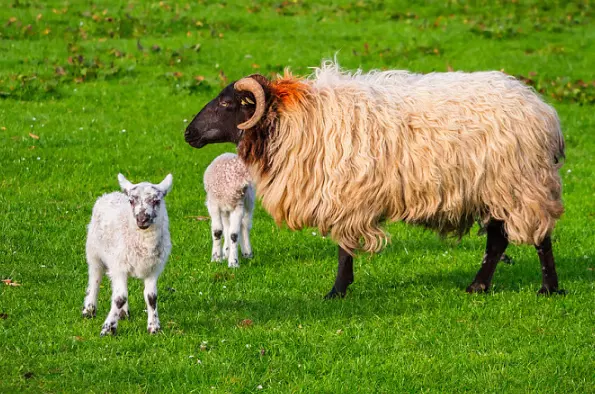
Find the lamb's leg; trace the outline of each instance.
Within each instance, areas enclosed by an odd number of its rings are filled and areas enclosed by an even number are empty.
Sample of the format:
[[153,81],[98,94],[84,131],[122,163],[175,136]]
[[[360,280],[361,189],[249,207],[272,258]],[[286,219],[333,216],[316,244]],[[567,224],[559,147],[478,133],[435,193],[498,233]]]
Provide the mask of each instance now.
[[223,234],[222,214],[218,206],[207,200],[207,206],[211,220],[212,248],[212,252],[211,261],[220,262],[222,258],[221,241]]
[[130,318],[129,307],[128,300],[124,305],[120,311],[120,319],[128,319]]
[[157,310],[157,277],[150,277],[145,279],[144,297],[147,307],[148,318],[148,322],[147,329],[149,334],[154,334],[160,331],[160,323]]
[[564,290],[558,288],[558,277],[555,268],[555,264],[551,240],[550,236],[547,236],[542,242],[541,244],[535,246],[541,263],[542,271],[542,286],[538,293],[546,295],[555,294],[565,294]]
[[250,233],[252,225],[252,211],[246,204],[241,222],[241,231],[240,244],[242,252],[242,256],[245,258],[253,258],[253,253],[250,241]]
[[224,259],[228,259],[229,253],[229,239],[230,233],[229,235],[230,219],[230,213],[227,211],[223,212],[222,212],[223,234],[224,238],[223,245],[223,257]]
[[334,285],[330,292],[325,297],[325,299],[330,299],[340,297],[345,297],[348,286],[354,281],[353,266],[353,256],[349,254],[346,250],[339,246],[338,253],[338,271]]
[[104,271],[104,267],[100,259],[96,256],[89,254],[87,255],[88,267],[88,284],[84,301],[82,313],[83,317],[88,318],[93,318],[96,314],[96,310],[97,298]]
[[229,248],[228,267],[233,268],[239,267],[238,248],[238,241],[240,233],[241,224],[243,213],[244,208],[243,204],[238,204],[235,208],[230,214],[229,221]]
[[118,321],[123,311],[123,309],[128,300],[127,280],[128,278],[127,273],[118,272],[110,274],[112,286],[112,296],[111,309],[102,327],[101,336],[109,334],[115,334],[117,329]]
[[493,220],[489,222],[487,229],[487,243],[481,267],[471,285],[468,286],[466,290],[469,293],[485,292],[489,289],[496,267],[507,247],[509,242],[504,227],[504,222]]

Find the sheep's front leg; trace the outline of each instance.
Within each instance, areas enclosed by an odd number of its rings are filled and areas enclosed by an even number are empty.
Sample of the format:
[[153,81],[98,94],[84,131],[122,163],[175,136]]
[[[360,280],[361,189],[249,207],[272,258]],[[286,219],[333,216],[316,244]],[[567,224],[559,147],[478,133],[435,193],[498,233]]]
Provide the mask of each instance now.
[[155,334],[160,331],[160,323],[157,310],[157,277],[150,277],[145,279],[144,297],[147,307],[148,318],[148,322],[147,329],[149,334]]
[[118,321],[124,312],[124,307],[128,301],[127,278],[127,273],[116,273],[110,274],[112,285],[112,302],[110,311],[102,327],[101,334],[99,335],[104,336],[110,334],[115,335],[117,330]]
[[239,267],[238,248],[238,241],[240,233],[242,217],[243,217],[244,208],[243,204],[238,204],[232,212],[231,212],[229,220],[229,248],[228,267],[233,268]]
[[251,245],[250,240],[250,232],[252,225],[252,211],[246,205],[241,222],[241,232],[240,245],[242,252],[242,256],[245,258],[252,258],[253,254]]
[[338,253],[338,270],[334,286],[331,290],[325,297],[325,299],[330,299],[340,297],[345,297],[348,286],[354,281],[353,266],[353,256],[349,254],[346,250],[339,246]]
[[210,201],[207,201],[207,206],[211,220],[212,248],[212,252],[211,261],[220,262],[222,258],[221,241],[223,234],[222,213],[218,206]]
[[96,309],[97,298],[104,271],[103,265],[101,261],[98,257],[89,254],[87,255],[88,267],[88,284],[83,305],[82,315],[86,318],[93,318],[96,314]]

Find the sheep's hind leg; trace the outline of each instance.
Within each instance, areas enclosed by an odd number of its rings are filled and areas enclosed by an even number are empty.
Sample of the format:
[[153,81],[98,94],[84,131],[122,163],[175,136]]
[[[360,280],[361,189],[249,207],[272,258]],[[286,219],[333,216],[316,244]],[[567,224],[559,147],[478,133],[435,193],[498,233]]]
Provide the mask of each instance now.
[[505,251],[509,242],[504,227],[504,222],[492,220],[487,227],[487,242],[484,256],[481,267],[471,285],[468,286],[466,290],[469,293],[487,292],[491,284],[492,278],[497,265]]
[[229,231],[230,223],[230,215],[229,211],[222,211],[221,216],[222,214],[223,231],[223,235],[224,239],[223,244],[223,259],[228,259],[229,255],[229,241],[230,235]]
[[129,307],[128,301],[126,301],[126,302],[120,311],[120,316],[119,316],[121,320],[124,319],[128,319],[130,318]]
[[228,263],[228,267],[233,268],[239,267],[238,246],[238,242],[240,234],[241,227],[241,223],[244,209],[243,204],[238,204],[235,208],[230,214],[229,221],[229,243],[228,241],[229,248]]
[[242,256],[245,258],[253,258],[253,253],[250,241],[250,233],[252,225],[252,211],[246,208],[245,208],[243,216],[241,222],[241,230],[240,245],[242,252]]
[[341,298],[345,297],[348,286],[354,281],[353,266],[353,257],[345,250],[339,246],[338,251],[338,271],[334,285],[330,292],[325,297],[325,299],[330,299],[339,297]]
[[127,279],[127,273],[115,273],[110,275],[112,284],[112,298],[111,309],[102,327],[101,334],[99,335],[104,336],[110,334],[115,335],[117,330],[118,322],[122,313],[124,313],[123,309],[128,300]]
[[97,295],[98,297],[99,287],[103,277],[104,269],[103,264],[98,257],[87,254],[88,266],[88,285],[83,305],[82,315],[86,318],[94,318],[96,314]]
[[221,240],[223,233],[222,213],[218,206],[207,201],[207,206],[211,220],[212,249],[211,261],[221,262],[222,257]]
[[555,267],[555,263],[553,253],[551,239],[548,235],[542,242],[541,244],[535,246],[536,249],[539,256],[542,269],[542,286],[538,293],[539,294],[547,295],[554,294],[565,294],[564,290],[558,288],[558,279]]
[[157,277],[150,277],[145,279],[144,297],[147,307],[148,318],[148,322],[147,329],[149,334],[154,334],[160,331],[160,321],[158,316],[157,307]]

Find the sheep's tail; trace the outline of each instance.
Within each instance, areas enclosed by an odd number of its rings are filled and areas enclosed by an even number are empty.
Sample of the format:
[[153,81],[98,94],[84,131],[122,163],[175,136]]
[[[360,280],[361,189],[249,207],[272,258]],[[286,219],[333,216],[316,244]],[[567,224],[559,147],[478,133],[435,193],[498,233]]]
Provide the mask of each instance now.
[[557,165],[558,170],[564,163],[564,159],[566,159],[566,144],[564,141],[564,136],[562,133],[562,129],[560,126],[560,121],[556,113],[555,120],[556,123],[555,128],[556,132],[555,139],[556,145],[555,143],[554,159]]

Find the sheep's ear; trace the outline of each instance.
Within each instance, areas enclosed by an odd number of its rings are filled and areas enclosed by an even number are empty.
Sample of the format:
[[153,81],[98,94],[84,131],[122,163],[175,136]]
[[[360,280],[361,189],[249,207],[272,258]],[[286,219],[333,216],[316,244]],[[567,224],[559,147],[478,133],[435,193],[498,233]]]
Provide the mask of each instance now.
[[130,182],[120,173],[118,176],[119,185],[120,185],[122,191],[126,194],[128,194],[130,190],[133,186],[134,185]]
[[168,174],[165,178],[158,186],[158,187],[164,194],[164,196],[168,194],[172,187],[173,179],[173,178],[172,174]]

